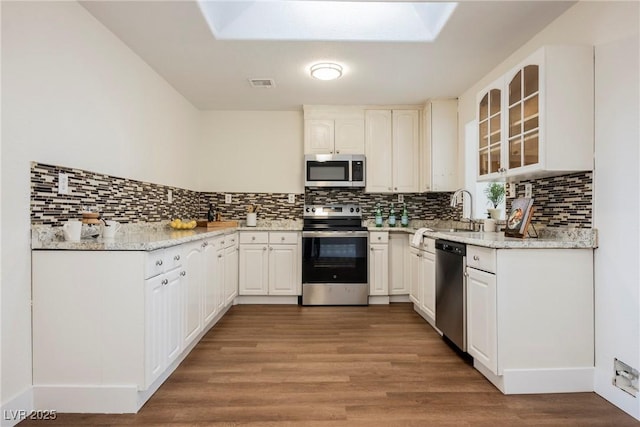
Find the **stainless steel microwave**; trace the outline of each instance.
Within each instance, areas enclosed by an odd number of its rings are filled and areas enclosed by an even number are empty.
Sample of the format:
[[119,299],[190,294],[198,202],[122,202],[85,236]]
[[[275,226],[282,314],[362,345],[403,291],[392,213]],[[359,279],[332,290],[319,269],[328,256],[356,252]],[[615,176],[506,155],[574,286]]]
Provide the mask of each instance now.
[[332,155],[317,154],[315,155],[305,155],[305,187],[365,187],[365,155]]

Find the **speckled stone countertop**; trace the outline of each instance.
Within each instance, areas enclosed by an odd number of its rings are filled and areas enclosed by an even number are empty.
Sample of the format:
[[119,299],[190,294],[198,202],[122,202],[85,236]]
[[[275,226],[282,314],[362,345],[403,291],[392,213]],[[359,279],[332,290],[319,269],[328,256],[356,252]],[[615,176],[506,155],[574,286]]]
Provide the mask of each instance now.
[[443,239],[466,244],[501,249],[592,249],[597,247],[597,231],[593,229],[549,228],[541,228],[537,230],[539,238],[519,238],[505,237],[503,232],[486,232],[460,231],[452,232],[447,230],[469,228],[469,223],[451,222],[427,222],[421,221],[411,222],[409,227],[388,227],[388,224],[383,224],[383,227],[375,227],[374,223],[367,221],[366,225],[369,231],[383,231],[413,234],[421,227],[431,228],[433,231],[425,231],[422,236],[438,239]]
[[[108,250],[131,251],[150,251],[235,232],[252,230],[261,231],[298,231],[302,229],[302,221],[294,221],[282,220],[258,222],[256,227],[248,227],[242,222],[236,227],[217,229],[196,228],[191,230],[175,230],[169,227],[168,222],[122,224],[122,228],[118,232],[114,238],[106,239],[100,237],[84,237],[78,242],[65,241],[60,227],[42,226],[32,226],[32,240],[31,249],[36,250]],[[91,232],[85,227],[82,234],[88,236]]]

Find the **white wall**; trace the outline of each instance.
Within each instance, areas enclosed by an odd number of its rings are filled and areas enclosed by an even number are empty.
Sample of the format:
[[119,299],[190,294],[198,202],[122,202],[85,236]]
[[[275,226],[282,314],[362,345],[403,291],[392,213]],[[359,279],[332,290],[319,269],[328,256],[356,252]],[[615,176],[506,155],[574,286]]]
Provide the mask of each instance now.
[[2,192],[1,235],[2,239],[1,312],[1,401],[3,406],[31,387],[30,263],[29,173],[31,161],[75,167],[112,175],[193,189],[197,186],[197,174],[193,173],[193,162],[197,155],[200,113],[118,39],[76,2],[1,2],[2,12]]
[[[540,47],[549,44],[587,44],[595,46],[596,66],[596,87],[600,87],[601,97],[603,88],[616,88],[607,104],[596,108],[595,124],[596,130],[595,148],[599,159],[607,158],[606,163],[596,159],[594,192],[595,212],[594,228],[602,228],[603,234],[596,252],[595,278],[596,296],[596,392],[634,416],[640,419],[640,398],[634,399],[611,386],[613,355],[640,369],[640,344],[638,312],[640,308],[638,270],[638,242],[637,221],[638,179],[637,175],[638,159],[638,51],[624,41],[630,37],[637,43],[640,23],[640,4],[636,2],[623,2],[605,1],[601,2],[581,1],[571,8],[464,93],[459,99],[460,147],[464,144],[464,124],[476,118],[476,93]],[[604,179],[611,171],[617,166],[617,172],[628,177],[629,191],[625,191],[616,186],[615,179]],[[623,226],[624,230],[610,226],[611,221],[628,224],[628,212],[632,212],[636,228]],[[618,63],[604,66],[613,53],[626,55],[617,59]],[[607,258],[628,250],[628,254],[609,264]],[[609,120],[621,112],[625,116],[612,127]],[[632,108],[621,108],[617,100]],[[622,79],[635,80],[635,85],[631,84]],[[636,69],[621,69],[631,66]]]
[[200,150],[200,174],[199,191],[255,192],[304,193],[303,166],[303,111],[207,111],[203,113],[202,143]]

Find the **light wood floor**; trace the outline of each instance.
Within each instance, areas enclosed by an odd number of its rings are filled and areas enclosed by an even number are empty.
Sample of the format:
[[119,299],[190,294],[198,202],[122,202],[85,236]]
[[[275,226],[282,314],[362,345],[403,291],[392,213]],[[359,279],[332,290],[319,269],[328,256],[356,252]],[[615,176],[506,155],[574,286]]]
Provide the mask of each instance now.
[[[504,396],[479,373],[457,356],[430,326],[414,313],[410,304],[394,304],[387,306],[353,307],[235,306],[206,336],[137,415],[99,415],[59,414],[57,421],[46,421],[41,424],[70,426],[108,425],[289,426],[293,425],[328,426],[638,426],[636,421],[594,393]],[[40,423],[26,420],[20,427]]]

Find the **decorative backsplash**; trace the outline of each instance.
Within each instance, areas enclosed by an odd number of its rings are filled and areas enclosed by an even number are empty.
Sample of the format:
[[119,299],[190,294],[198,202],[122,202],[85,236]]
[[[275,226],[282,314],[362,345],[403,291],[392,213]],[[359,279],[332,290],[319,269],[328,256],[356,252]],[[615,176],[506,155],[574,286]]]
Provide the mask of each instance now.
[[[392,202],[395,208],[397,217],[401,216],[402,204],[397,202],[398,194],[365,193],[363,189],[307,189],[305,196],[306,204],[337,204],[341,203],[360,204],[364,219],[373,219],[375,215],[375,209],[377,202],[382,206],[384,219],[388,217]],[[406,193],[404,197],[410,219],[433,220],[437,219],[450,220],[459,220],[463,211],[461,203],[453,209],[450,205],[451,193]]]
[[[516,187],[517,197],[524,197],[525,191],[525,184],[531,183],[534,202],[534,212],[532,220],[534,226],[538,224],[549,227],[567,227],[592,228],[592,220],[593,172],[583,172],[566,175],[519,182]],[[507,211],[509,211],[511,199],[507,199]]]
[[[293,220],[302,218],[304,204],[325,204],[348,203],[361,204],[364,219],[373,219],[377,202],[383,207],[383,214],[387,219],[390,205],[393,201],[398,217],[402,211],[397,196],[392,194],[366,193],[361,189],[307,189],[305,194],[296,194],[296,203],[288,203],[286,193],[233,193],[199,192],[96,173],[73,168],[31,163],[31,223],[59,226],[70,218],[80,218],[80,212],[85,208],[99,212],[106,218],[111,218],[123,223],[154,222],[179,218],[187,219],[205,218],[210,204],[226,219],[239,220],[245,219],[247,205],[256,204],[260,206],[258,218],[262,220],[286,219]],[[517,185],[517,196],[524,196],[524,183],[533,183],[534,207],[534,224],[555,227],[573,226],[583,228],[592,228],[592,173],[588,172],[522,182]],[[461,204],[454,208],[449,205],[451,193],[411,193],[403,195],[411,219],[430,220],[456,220],[461,218]],[[70,193],[65,195],[57,194],[59,172],[68,174]],[[173,194],[173,202],[168,204],[167,194],[170,189]],[[226,193],[232,196],[232,203],[224,203]]]

